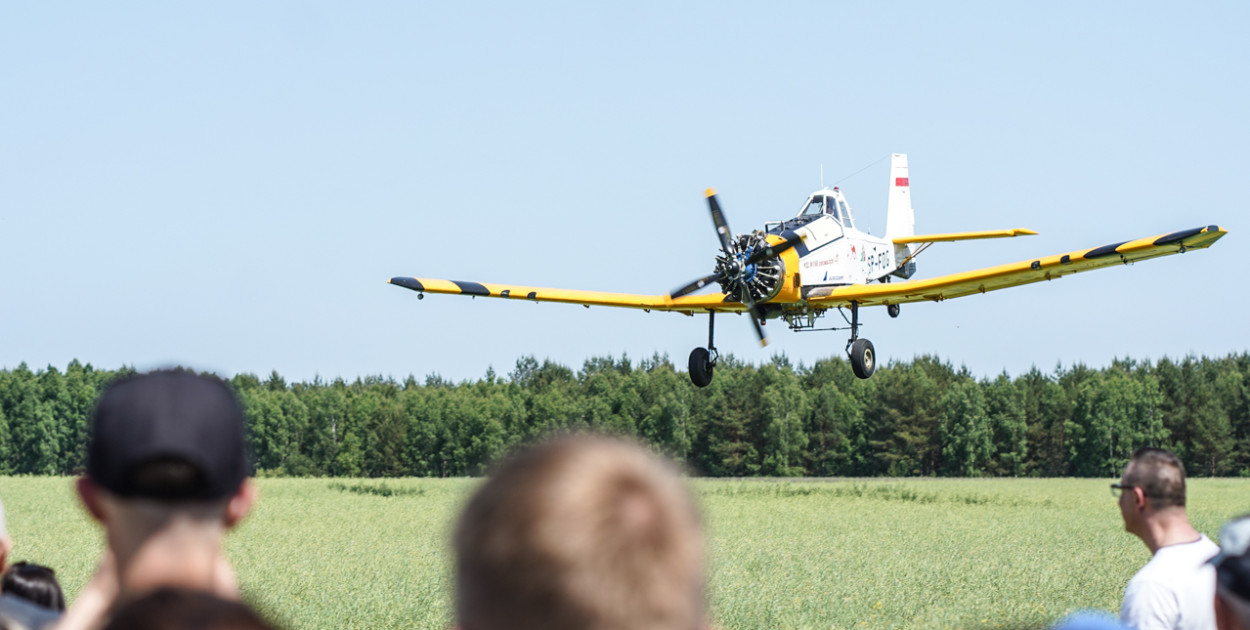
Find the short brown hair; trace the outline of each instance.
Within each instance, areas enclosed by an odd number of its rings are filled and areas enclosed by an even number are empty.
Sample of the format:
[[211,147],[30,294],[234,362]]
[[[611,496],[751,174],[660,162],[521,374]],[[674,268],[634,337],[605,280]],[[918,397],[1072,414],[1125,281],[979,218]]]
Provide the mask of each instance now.
[[706,622],[702,532],[694,502],[674,466],[634,443],[598,436],[565,436],[522,451],[505,461],[473,497],[461,515],[455,536],[457,618],[464,630],[518,629],[584,630],[696,630]]
[[210,593],[170,587],[163,587],[139,598],[122,605],[113,615],[104,630],[180,630],[191,628],[202,630],[275,630],[245,603],[225,599]]
[[1133,453],[1130,463],[1130,467],[1124,479],[1125,483],[1142,489],[1145,496],[1151,499],[1154,507],[1160,509],[1171,507],[1184,507],[1186,503],[1185,472],[1182,462],[1171,451],[1153,447],[1143,447]]

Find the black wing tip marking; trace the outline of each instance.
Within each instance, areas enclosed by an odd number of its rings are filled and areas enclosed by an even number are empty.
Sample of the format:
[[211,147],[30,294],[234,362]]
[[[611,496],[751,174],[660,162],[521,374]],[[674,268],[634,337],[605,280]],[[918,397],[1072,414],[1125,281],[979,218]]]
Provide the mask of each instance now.
[[390,279],[389,283],[420,292],[425,290],[424,286],[415,278],[407,277],[394,277]]
[[1154,245],[1165,245],[1175,243],[1207,231],[1218,231],[1218,226],[1207,226],[1180,231],[1169,234],[1159,238],[1154,241]]

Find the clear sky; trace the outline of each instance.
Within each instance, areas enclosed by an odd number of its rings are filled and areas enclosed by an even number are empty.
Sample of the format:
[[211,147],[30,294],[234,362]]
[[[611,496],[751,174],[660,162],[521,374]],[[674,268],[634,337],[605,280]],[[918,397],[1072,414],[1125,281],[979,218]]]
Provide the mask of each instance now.
[[[889,152],[908,153],[918,232],[1027,227],[1039,237],[935,245],[917,260],[921,278],[1215,223],[1231,232],[1212,249],[942,303],[905,305],[896,321],[877,308],[865,312],[863,333],[886,361],[933,353],[982,377],[1075,363],[1104,366],[1115,357],[1218,356],[1250,349],[1243,239],[1250,231],[1243,195],[1250,138],[1250,4],[1134,2],[760,2],[398,2],[3,3],[0,15],[0,367],[63,367],[73,358],[104,368],[182,364],[229,374],[276,370],[289,379],[438,374],[456,381],[510,372],[521,355],[550,358],[578,370],[588,356],[666,354],[683,370],[691,347],[707,344],[707,317],[417,294],[384,283],[397,275],[656,294],[711,272],[718,245],[701,191],[715,186],[735,232],[793,215],[823,177],[846,191],[860,226],[883,233]],[[717,348],[753,363],[779,353],[804,364],[843,352],[846,332],[793,333],[770,321],[771,346],[760,350],[744,317],[718,318]]]

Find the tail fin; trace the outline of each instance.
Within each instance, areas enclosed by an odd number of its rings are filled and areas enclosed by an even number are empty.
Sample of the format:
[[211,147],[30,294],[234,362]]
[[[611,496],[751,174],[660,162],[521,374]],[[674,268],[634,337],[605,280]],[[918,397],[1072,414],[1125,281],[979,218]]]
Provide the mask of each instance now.
[[[906,154],[892,154],[890,176],[885,239],[890,240],[915,235],[914,214],[910,199],[908,163]],[[912,253],[909,244],[896,244],[894,248],[895,268],[891,274],[906,279],[915,273],[915,263],[908,260]]]
[[890,180],[885,238],[890,239],[901,237],[911,236],[915,235],[914,218],[914,212],[911,204],[909,190],[908,164],[906,154],[893,154],[891,159]]

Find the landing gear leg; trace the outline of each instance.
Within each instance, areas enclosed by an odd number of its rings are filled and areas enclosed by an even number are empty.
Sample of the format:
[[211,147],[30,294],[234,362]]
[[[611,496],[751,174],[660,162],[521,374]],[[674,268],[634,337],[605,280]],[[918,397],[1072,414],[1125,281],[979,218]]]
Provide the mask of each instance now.
[[709,342],[707,348],[697,347],[690,353],[688,368],[690,379],[694,385],[701,388],[707,386],[712,380],[714,368],[719,357],[713,343],[714,331],[714,318],[715,312],[709,312]]
[[854,374],[861,379],[868,379],[875,370],[875,350],[870,340],[858,338],[858,301],[851,301],[851,337],[848,341],[847,348]]

